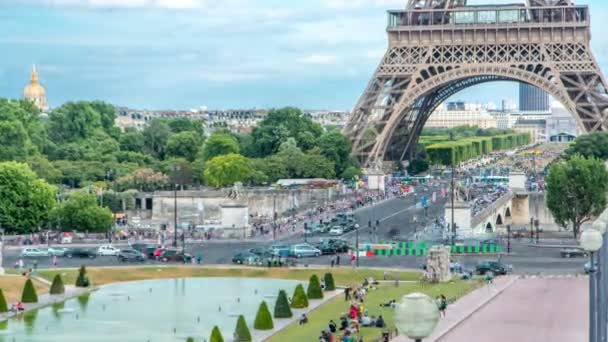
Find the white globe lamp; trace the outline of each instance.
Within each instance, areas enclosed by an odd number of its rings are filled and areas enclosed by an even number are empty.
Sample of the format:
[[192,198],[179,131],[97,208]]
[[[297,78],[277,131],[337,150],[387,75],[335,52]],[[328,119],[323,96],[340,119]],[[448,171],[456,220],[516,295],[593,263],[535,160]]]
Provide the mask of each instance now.
[[580,240],[580,244],[583,249],[587,251],[592,253],[597,251],[601,248],[603,241],[602,235],[599,230],[593,229],[586,229],[581,233]]
[[408,337],[418,342],[432,334],[438,323],[440,315],[436,302],[427,295],[419,293],[412,293],[404,296],[396,308],[395,319],[396,326],[400,334]]

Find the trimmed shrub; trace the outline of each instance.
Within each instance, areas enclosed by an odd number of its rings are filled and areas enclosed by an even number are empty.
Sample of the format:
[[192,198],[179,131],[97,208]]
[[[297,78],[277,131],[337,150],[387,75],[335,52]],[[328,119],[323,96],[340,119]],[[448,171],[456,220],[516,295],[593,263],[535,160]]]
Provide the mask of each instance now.
[[6,300],[4,295],[2,289],[0,289],[0,313],[4,313],[8,312],[8,308]]
[[21,301],[24,303],[36,303],[38,302],[38,298],[35,287],[34,286],[32,280],[28,278],[24,286],[22,297]]
[[259,308],[255,318],[254,325],[254,329],[259,330],[270,330],[274,328],[271,314],[265,301],[262,301]]
[[188,337],[186,341],[187,342],[195,342],[194,339],[195,338],[189,337]]
[[291,307],[294,308],[305,308],[309,305],[307,296],[301,283],[295,288],[294,293],[292,298]]
[[327,291],[331,291],[335,290],[335,284],[334,279],[332,273],[326,273],[324,276],[325,290]]
[[64,294],[65,292],[65,288],[61,277],[60,274],[56,274],[54,278],[50,289],[50,293],[51,295],[55,295]]
[[322,299],[323,297],[323,292],[321,288],[319,279],[316,275],[312,275],[309,282],[307,290],[307,297],[310,299]]
[[274,311],[274,318],[289,318],[293,317],[293,314],[290,307],[287,297],[286,293],[284,290],[280,290],[275,304]]
[[219,326],[214,326],[213,330],[212,330],[209,342],[224,342],[223,336],[222,335],[218,327]]
[[90,285],[89,280],[89,279],[86,274],[86,269],[84,265],[82,265],[79,270],[79,273],[76,280],[75,286],[78,287],[87,287]]
[[234,342],[250,342],[252,341],[252,337],[249,329],[243,315],[239,315],[237,322],[236,328],[234,334]]

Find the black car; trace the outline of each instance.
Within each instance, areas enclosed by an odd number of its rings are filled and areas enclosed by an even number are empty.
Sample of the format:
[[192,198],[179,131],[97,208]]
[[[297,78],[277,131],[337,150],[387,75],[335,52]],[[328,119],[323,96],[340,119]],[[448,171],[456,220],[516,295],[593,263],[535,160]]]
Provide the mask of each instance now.
[[272,257],[273,255],[273,253],[271,249],[263,247],[259,247],[257,248],[250,248],[248,252],[262,258]]
[[68,258],[78,257],[79,258],[92,258],[90,259],[96,258],[97,255],[95,251],[81,248],[76,248],[66,251],[65,256]]
[[145,251],[150,248],[155,248],[156,250],[156,246],[152,244],[142,243],[134,243],[136,244],[131,244],[131,248],[144,254],[146,254]]
[[350,248],[350,247],[346,241],[341,239],[330,239],[326,242],[335,249],[336,253],[347,253]]
[[240,252],[236,254],[232,257],[232,262],[236,264],[251,264],[256,262],[259,258],[257,255],[250,252]]
[[481,261],[477,264],[476,269],[476,273],[480,275],[484,275],[489,272],[491,272],[496,275],[503,275],[507,274],[507,268],[505,265],[498,261]]
[[190,254],[184,253],[180,251],[174,250],[166,250],[160,255],[160,260],[164,262],[170,262],[191,263],[192,261],[192,257]]
[[315,247],[321,251],[322,255],[331,255],[336,254],[336,248],[332,245],[327,242],[323,242],[321,243],[315,244]]
[[134,261],[143,262],[145,259],[144,255],[140,252],[134,249],[124,249],[119,251],[119,253],[117,257],[119,261],[124,262],[130,261]]

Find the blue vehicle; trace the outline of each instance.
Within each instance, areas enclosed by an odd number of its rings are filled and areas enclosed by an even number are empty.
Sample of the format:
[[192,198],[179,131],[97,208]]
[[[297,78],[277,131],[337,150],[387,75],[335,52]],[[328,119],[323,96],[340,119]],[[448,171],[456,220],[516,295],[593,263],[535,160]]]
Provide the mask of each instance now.
[[273,245],[270,247],[274,256],[281,257],[289,257],[290,255],[290,247],[285,245]]

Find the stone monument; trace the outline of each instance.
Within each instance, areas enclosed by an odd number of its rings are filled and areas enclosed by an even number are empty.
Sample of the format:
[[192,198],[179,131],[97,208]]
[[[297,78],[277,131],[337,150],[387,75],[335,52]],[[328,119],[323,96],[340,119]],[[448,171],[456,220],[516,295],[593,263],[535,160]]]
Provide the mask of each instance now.
[[431,247],[428,252],[426,268],[425,279],[433,283],[446,282],[451,280],[450,263],[450,247],[448,246],[437,245]]

